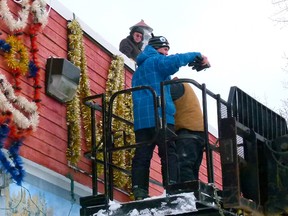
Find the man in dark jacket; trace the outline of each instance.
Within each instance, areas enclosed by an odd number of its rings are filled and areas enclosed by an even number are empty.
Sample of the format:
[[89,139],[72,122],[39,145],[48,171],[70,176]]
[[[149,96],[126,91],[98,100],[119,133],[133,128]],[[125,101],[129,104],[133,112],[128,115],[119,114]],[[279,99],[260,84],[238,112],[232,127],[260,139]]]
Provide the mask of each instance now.
[[189,83],[173,83],[170,87],[171,95],[174,102],[176,108],[175,119],[175,130],[178,137],[176,141],[176,145],[178,154],[178,160],[180,173],[179,177],[180,177],[179,181],[182,182],[195,180],[199,180],[199,170],[202,160],[205,141],[204,130],[204,124],[202,110],[197,96],[192,88]]
[[[142,199],[148,196],[150,163],[155,146],[158,145],[158,153],[161,159],[163,184],[165,188],[165,182],[169,183],[178,182],[178,168],[177,153],[175,143],[171,138],[174,134],[174,121],[175,107],[170,94],[170,87],[166,85],[165,89],[166,117],[167,127],[163,127],[167,130],[167,136],[168,142],[163,141],[163,135],[161,132],[157,137],[156,141],[148,145],[144,145],[137,147],[132,162],[132,181],[133,191],[135,199]],[[191,52],[182,54],[168,55],[169,48],[169,44],[166,38],[162,36],[152,36],[144,50],[137,56],[137,63],[138,67],[132,78],[132,87],[141,86],[149,86],[153,88],[158,96],[160,96],[160,84],[162,81],[171,80],[171,75],[175,74],[179,69],[180,67],[185,66],[194,61],[197,56],[203,57],[202,65],[209,63],[206,57],[197,52]],[[134,128],[136,140],[137,143],[150,141],[155,135],[155,113],[152,98],[152,94],[147,90],[140,90],[132,93],[133,102],[134,124]],[[168,168],[168,176],[165,176],[165,172],[167,166]],[[166,154],[165,149],[167,149],[167,154],[168,164],[166,164]],[[160,118],[161,116],[161,109],[158,108]]]
[[120,42],[119,49],[119,50],[129,58],[135,61],[136,61],[136,58],[141,51],[142,45],[143,47],[144,32],[143,28],[142,28],[138,26],[135,26],[131,29],[130,34],[129,36],[128,36]]

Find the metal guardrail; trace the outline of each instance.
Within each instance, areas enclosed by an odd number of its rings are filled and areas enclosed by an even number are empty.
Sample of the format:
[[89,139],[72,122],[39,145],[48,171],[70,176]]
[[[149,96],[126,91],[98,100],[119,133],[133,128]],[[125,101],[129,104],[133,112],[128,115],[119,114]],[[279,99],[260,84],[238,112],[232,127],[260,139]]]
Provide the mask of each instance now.
[[[212,154],[213,150],[210,146],[208,135],[209,131],[208,130],[207,95],[216,100],[217,104],[217,118],[219,123],[222,118],[227,116],[227,108],[226,102],[220,96],[215,94],[206,88],[205,84],[202,85],[191,79],[180,79],[163,82],[161,84],[161,97],[159,98],[151,87],[147,86],[140,86],[119,91],[113,94],[106,105],[104,94],[95,95],[83,99],[83,103],[91,109],[92,123],[92,151],[89,155],[93,162],[92,166],[93,189],[93,195],[98,194],[97,181],[97,163],[104,164],[104,173],[105,193],[110,200],[113,200],[113,169],[126,173],[126,174],[131,172],[127,170],[124,171],[123,168],[119,167],[112,163],[112,152],[134,148],[140,145],[145,145],[154,141],[156,138],[162,126],[166,124],[165,114],[160,123],[160,120],[157,109],[161,107],[163,113],[165,113],[165,103],[164,86],[173,83],[189,83],[199,88],[202,92],[202,103],[204,123],[204,131],[206,135],[205,143],[208,180],[209,183],[214,183],[213,159]],[[147,142],[131,144],[118,147],[114,146],[113,142],[112,119],[115,118],[129,125],[133,125],[133,123],[113,113],[113,106],[114,102],[119,95],[130,93],[134,91],[139,91],[141,90],[146,90],[150,91],[153,98],[153,102],[155,110],[155,123],[157,126],[155,130],[155,135],[153,139]],[[97,111],[102,113],[102,124],[103,135],[102,139],[104,148],[99,149],[99,146],[96,146],[96,139],[95,135],[96,131],[96,127],[95,112]],[[104,161],[99,161],[96,157],[96,152],[103,152]],[[101,98],[101,106],[92,100],[97,98]],[[160,185],[160,182],[153,182],[156,184]],[[224,106],[224,112],[222,111]]]
[[229,117],[235,117],[237,121],[249,128],[253,130],[260,135],[269,140],[271,140],[288,133],[287,128],[287,124],[285,119],[275,112],[259,102],[237,87],[233,86],[235,87],[231,87],[228,99]]

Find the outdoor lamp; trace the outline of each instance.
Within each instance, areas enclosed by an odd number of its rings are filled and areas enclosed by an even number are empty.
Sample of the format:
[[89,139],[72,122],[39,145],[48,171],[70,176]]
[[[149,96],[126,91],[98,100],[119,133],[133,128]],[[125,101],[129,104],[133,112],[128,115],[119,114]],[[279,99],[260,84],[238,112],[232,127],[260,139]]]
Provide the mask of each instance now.
[[46,94],[52,97],[62,103],[65,103],[72,100],[76,93],[79,82],[80,76],[80,69],[66,59],[62,58],[55,58],[51,57],[47,59],[46,68]]

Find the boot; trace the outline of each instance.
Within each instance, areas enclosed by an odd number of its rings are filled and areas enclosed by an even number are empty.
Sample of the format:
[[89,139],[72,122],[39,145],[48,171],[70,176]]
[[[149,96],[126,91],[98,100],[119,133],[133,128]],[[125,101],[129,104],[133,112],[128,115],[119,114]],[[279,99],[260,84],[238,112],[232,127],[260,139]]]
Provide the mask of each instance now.
[[148,190],[146,190],[142,188],[141,188],[137,185],[135,186],[133,186],[133,191],[134,199],[137,200],[142,200],[149,197],[148,194]]
[[142,200],[149,197],[148,195],[149,193],[149,169],[136,169],[138,170],[132,169],[132,189],[135,201],[136,200]]

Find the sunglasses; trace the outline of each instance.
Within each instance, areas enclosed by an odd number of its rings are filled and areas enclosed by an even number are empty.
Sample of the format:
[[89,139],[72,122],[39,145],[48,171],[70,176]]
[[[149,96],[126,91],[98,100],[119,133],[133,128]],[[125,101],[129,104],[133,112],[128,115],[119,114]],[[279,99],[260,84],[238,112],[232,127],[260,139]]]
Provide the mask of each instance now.
[[134,36],[137,37],[142,38],[142,34],[138,33],[135,33]]

